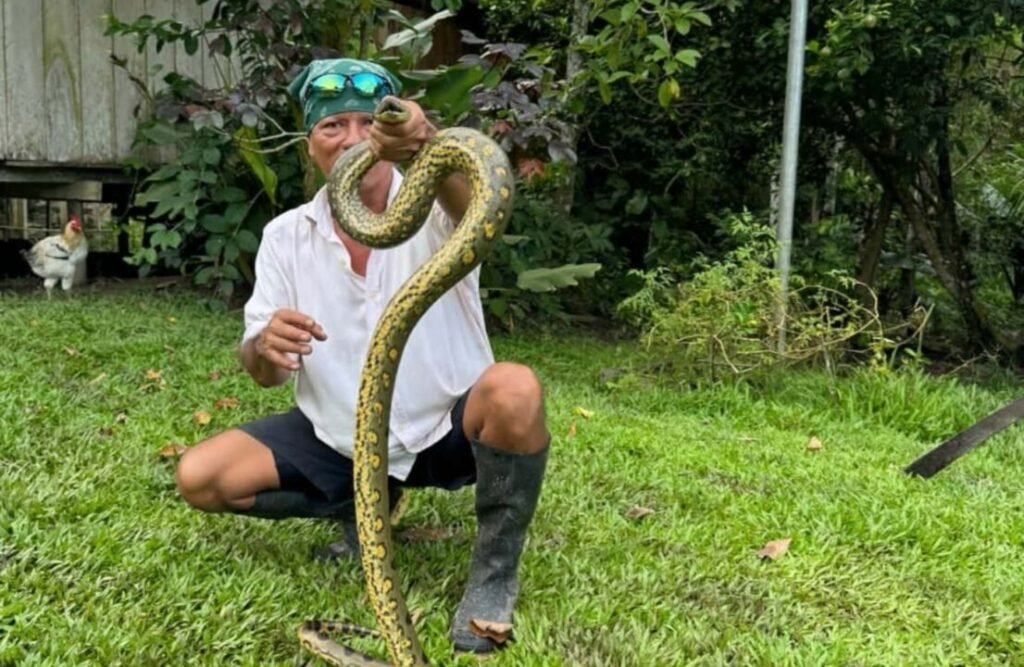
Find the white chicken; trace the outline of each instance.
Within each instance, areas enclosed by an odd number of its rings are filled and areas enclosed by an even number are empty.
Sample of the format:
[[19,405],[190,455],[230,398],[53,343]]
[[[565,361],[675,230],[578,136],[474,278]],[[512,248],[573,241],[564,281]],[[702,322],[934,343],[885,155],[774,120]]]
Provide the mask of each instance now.
[[71,216],[62,233],[44,238],[22,254],[35,274],[44,279],[44,285],[49,299],[53,288],[59,281],[63,290],[68,293],[72,286],[77,266],[84,261],[88,253],[88,244],[83,231],[80,219],[76,216]]

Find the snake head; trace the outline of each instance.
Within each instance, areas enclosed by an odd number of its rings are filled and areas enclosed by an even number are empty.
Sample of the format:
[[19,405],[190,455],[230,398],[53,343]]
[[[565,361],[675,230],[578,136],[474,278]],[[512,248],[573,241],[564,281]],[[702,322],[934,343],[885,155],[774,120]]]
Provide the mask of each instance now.
[[400,124],[406,122],[410,116],[410,111],[399,99],[392,96],[386,96],[378,103],[373,115],[374,119],[385,123],[394,124]]

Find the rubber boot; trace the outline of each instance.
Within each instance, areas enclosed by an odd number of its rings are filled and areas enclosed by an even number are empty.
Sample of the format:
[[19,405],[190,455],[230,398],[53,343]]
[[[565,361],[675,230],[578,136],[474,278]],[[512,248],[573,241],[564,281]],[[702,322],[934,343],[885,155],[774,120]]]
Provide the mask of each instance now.
[[275,489],[257,493],[252,507],[235,512],[243,515],[269,519],[306,518],[340,518],[352,513],[352,498],[332,502],[320,497],[316,497],[302,491]]
[[542,485],[549,448],[533,454],[519,454],[496,449],[473,439],[471,443],[476,460],[477,485],[475,506],[478,528],[466,589],[452,622],[451,637],[457,651],[487,653],[499,647],[508,637],[502,636],[499,641],[473,631],[474,622],[486,622],[511,629],[513,611],[518,593],[517,571],[528,528],[535,511]]
[[[342,535],[342,539],[331,543],[314,551],[313,559],[326,561],[341,559],[358,559],[361,553],[354,510],[354,500],[349,499],[346,513],[338,517]],[[399,507],[403,494],[402,488],[395,484],[389,484],[389,505],[392,515],[392,526],[397,520],[396,511]]]

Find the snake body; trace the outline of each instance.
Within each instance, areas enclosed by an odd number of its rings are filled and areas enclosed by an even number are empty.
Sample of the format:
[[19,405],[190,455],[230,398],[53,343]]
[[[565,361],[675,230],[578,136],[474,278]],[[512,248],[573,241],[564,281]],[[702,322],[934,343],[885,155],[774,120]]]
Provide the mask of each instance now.
[[[372,248],[394,247],[412,237],[427,219],[440,186],[451,174],[461,173],[469,183],[471,195],[466,212],[445,244],[407,280],[385,308],[371,339],[362,372],[356,412],[356,430],[353,461],[355,473],[355,510],[366,586],[378,623],[377,631],[334,622],[311,621],[301,625],[298,635],[303,647],[333,664],[351,667],[388,664],[332,641],[328,633],[377,634],[385,639],[392,664],[399,667],[418,667],[428,664],[411,620],[393,563],[393,543],[388,508],[388,441],[391,400],[403,349],[418,320],[435,301],[470,272],[492,251],[508,222],[514,197],[514,180],[508,158],[501,148],[487,136],[469,128],[450,128],[437,132],[414,157],[395,199],[383,214],[375,214],[366,209],[358,195],[361,178],[377,160],[365,141],[345,151],[335,163],[328,180],[328,195],[333,216],[349,236]],[[408,118],[408,111],[392,100],[384,100],[373,114],[376,120],[398,124]]]

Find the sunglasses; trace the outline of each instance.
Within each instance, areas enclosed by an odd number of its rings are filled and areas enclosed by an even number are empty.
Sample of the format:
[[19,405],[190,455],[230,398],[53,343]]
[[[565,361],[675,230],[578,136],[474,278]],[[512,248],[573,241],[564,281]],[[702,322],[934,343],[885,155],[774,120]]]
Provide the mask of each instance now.
[[319,95],[331,97],[341,96],[350,85],[357,95],[367,98],[375,98],[394,93],[393,89],[389,81],[384,77],[372,72],[361,72],[350,75],[331,73],[321,75],[310,83],[310,89]]

